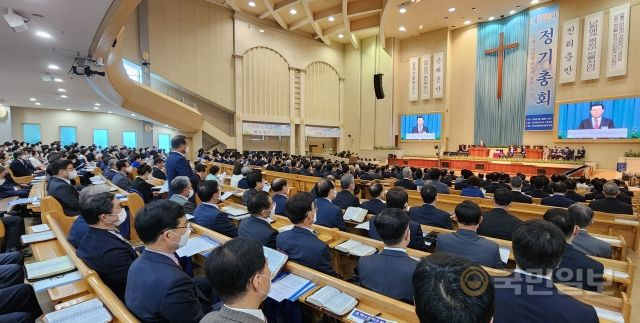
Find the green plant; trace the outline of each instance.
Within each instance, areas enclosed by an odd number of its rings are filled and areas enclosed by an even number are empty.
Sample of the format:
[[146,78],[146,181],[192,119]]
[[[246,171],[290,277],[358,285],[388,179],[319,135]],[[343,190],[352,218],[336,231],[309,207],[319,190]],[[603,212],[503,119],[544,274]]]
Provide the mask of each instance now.
[[625,151],[624,157],[640,157],[640,151],[636,152],[635,152],[631,150],[626,152]]

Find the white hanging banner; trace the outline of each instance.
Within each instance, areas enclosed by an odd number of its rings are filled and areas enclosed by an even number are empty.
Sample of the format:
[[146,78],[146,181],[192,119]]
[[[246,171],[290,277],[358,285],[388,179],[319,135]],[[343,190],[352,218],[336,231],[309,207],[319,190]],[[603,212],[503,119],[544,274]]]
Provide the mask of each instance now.
[[584,29],[583,46],[582,59],[581,80],[588,80],[600,78],[600,66],[601,46],[603,22],[603,11],[601,11],[585,16]]
[[414,57],[410,58],[409,71],[409,101],[418,101],[418,57]]
[[338,138],[341,136],[341,132],[340,128],[334,127],[328,127],[310,126],[306,126],[305,124],[305,136],[310,137],[333,137]]
[[242,131],[243,135],[271,136],[290,136],[291,132],[291,126],[288,124],[257,123],[257,122],[242,122]]
[[559,83],[575,82],[577,66],[578,46],[579,26],[580,18],[574,18],[563,23],[562,31],[561,54],[560,58],[561,68],[559,75]]
[[607,65],[606,76],[611,77],[615,76],[626,75],[627,71],[628,39],[630,12],[630,3],[611,8],[609,12],[609,31],[607,55]]
[[442,98],[444,91],[444,52],[438,52],[433,54],[433,98]]
[[422,66],[421,73],[422,71],[420,86],[421,90],[420,97],[421,100],[431,99],[431,54],[426,54],[421,57],[421,68]]

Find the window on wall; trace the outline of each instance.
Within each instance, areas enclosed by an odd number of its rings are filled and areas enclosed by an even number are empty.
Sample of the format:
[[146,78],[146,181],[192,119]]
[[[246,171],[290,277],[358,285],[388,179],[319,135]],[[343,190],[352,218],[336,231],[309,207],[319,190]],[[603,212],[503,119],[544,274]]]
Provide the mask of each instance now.
[[61,145],[69,145],[75,143],[77,143],[76,131],[76,127],[61,126],[60,129],[60,139]]
[[123,132],[123,145],[127,147],[128,148],[133,148],[137,147],[136,144],[136,132],[130,131],[127,131]]
[[106,129],[94,129],[93,132],[93,144],[99,147],[104,148],[108,147],[108,130]]
[[170,144],[171,138],[169,134],[164,134],[160,133],[159,135],[158,133],[158,148],[160,149],[164,149],[166,153],[170,151]]
[[143,82],[142,81],[142,70],[140,66],[132,62],[125,59],[123,59],[123,64],[126,72],[129,78],[139,83]]
[[22,125],[23,137],[23,141],[30,144],[34,144],[42,141],[41,138],[41,128],[40,124],[34,124],[24,123]]

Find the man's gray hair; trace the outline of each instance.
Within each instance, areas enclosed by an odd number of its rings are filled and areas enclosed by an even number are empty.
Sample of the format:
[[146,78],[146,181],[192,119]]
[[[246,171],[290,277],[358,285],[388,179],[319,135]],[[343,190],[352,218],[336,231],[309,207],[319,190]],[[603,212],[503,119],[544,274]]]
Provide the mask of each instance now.
[[182,193],[186,188],[190,186],[190,181],[188,177],[186,176],[177,176],[171,181],[170,186],[173,193],[178,194]]
[[603,191],[606,196],[614,197],[618,195],[619,193],[619,189],[618,185],[614,182],[612,181],[610,181],[603,185]]
[[86,202],[90,197],[101,193],[108,192],[111,190],[111,186],[104,184],[100,184],[96,185],[91,185],[83,189],[79,194],[79,201],[82,208]]
[[249,166],[245,166],[241,168],[241,174],[246,177],[249,174],[253,171],[253,170],[254,169]]
[[355,182],[354,176],[351,174],[346,174],[341,177],[341,188],[344,189],[348,189],[351,185],[351,184]]
[[110,158],[108,162],[108,167],[112,169],[116,167],[116,164],[118,160],[117,158]]
[[594,214],[593,210],[589,207],[583,204],[579,203],[573,203],[568,209],[569,213],[573,216],[576,226],[577,225],[582,229],[583,229],[590,225],[592,221]]
[[402,171],[402,174],[404,178],[412,179],[412,172],[410,168],[408,167],[404,167]]

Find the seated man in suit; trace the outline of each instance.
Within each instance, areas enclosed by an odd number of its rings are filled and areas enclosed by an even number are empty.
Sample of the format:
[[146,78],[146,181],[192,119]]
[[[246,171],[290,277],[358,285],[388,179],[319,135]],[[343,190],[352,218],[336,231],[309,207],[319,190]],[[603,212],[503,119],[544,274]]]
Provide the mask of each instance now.
[[605,197],[603,191],[603,187],[606,182],[606,181],[596,178],[591,181],[592,187],[593,185],[592,190],[591,192],[586,194],[585,197],[586,200],[593,200],[604,199]]
[[487,176],[490,181],[490,183],[489,184],[485,186],[486,193],[492,193],[496,191],[497,189],[502,188],[507,188],[504,184],[500,182],[500,174],[496,172],[492,172]]
[[82,239],[77,250],[77,255],[91,268],[96,271],[104,282],[114,293],[119,298],[124,301],[124,297],[129,267],[138,256],[130,244],[115,229],[127,219],[127,213],[113,193],[105,192],[90,197],[83,206],[82,217],[89,226],[89,230]]
[[128,177],[128,173],[132,171],[132,168],[127,160],[122,159],[117,161],[116,166],[117,171],[111,180],[113,184],[126,191],[127,191],[131,188],[132,182]]
[[144,253],[131,264],[128,274],[125,295],[125,303],[128,309],[141,321],[196,322],[200,320],[209,309],[212,303],[212,297],[211,286],[205,277],[191,278],[181,269],[179,262],[175,255],[176,250],[186,245],[191,231],[191,227],[185,216],[183,208],[176,203],[169,201],[155,201],[146,205],[137,215],[135,221],[135,228],[145,247]]
[[344,210],[350,207],[360,207],[360,203],[358,197],[354,195],[355,185],[355,177],[351,174],[346,174],[341,177],[341,186],[342,190],[336,194],[336,197],[331,202]]
[[317,190],[317,198],[315,202],[317,209],[317,215],[315,224],[321,225],[332,228],[338,228],[342,231],[347,231],[343,217],[343,211],[337,206],[331,202],[337,195],[333,182],[328,179],[322,179],[316,184]]
[[151,173],[151,166],[144,164],[137,168],[137,175],[135,179],[132,184],[131,189],[138,191],[146,204],[154,200],[156,194],[152,191],[153,185],[146,181],[150,179]]
[[573,238],[572,245],[575,249],[588,255],[605,258],[611,258],[612,248],[610,244],[592,236],[587,232],[586,228],[593,223],[593,219],[594,213],[592,209],[583,204],[577,203],[568,208],[569,213],[573,216],[575,223],[579,228],[578,234]]
[[[78,216],[72,224],[68,235],[67,239],[77,250],[81,241],[84,236],[89,230],[89,226],[82,216]],[[82,190],[79,195],[80,206],[82,206],[87,202],[89,198],[95,195],[102,193],[109,192],[111,186],[103,185],[90,185]]]
[[271,227],[270,223],[268,222],[275,210],[275,206],[271,198],[268,193],[260,191],[250,196],[248,203],[247,208],[251,216],[242,220],[239,225],[238,230],[238,237],[257,240],[264,246],[275,249],[276,245],[276,238],[278,234],[278,231]]
[[565,182],[565,183],[567,187],[567,191],[564,196],[576,202],[584,202],[587,200],[584,196],[577,193],[576,192],[577,185],[575,180],[570,179]]
[[43,313],[33,288],[30,284],[22,283],[12,286],[0,289],[0,322],[35,322]]
[[436,198],[438,194],[438,191],[436,187],[432,185],[428,185],[423,187],[422,186],[420,193],[424,204],[419,207],[413,207],[409,209],[409,215],[412,220],[420,224],[439,227],[449,229],[453,228],[449,213],[439,209],[435,205]]
[[23,257],[20,252],[12,252],[0,253],[0,289],[24,283],[25,274],[24,276],[24,262]]
[[118,161],[118,159],[116,158],[110,158],[108,161],[108,168],[103,172],[103,176],[107,179],[111,181],[116,173],[118,172],[116,168],[116,164]]
[[533,190],[526,192],[527,195],[534,198],[542,198],[549,197],[549,194],[544,191],[544,188],[546,184],[546,179],[542,176],[536,176],[533,180]]
[[550,206],[566,208],[575,203],[575,201],[564,196],[567,190],[567,186],[562,182],[557,182],[552,184],[553,195],[548,197],[542,198],[541,205],[545,205]]
[[511,201],[512,196],[510,191],[504,188],[500,188],[494,192],[494,209],[491,210],[484,213],[482,217],[482,222],[478,229],[478,234],[483,236],[492,237],[511,241],[513,232],[516,226],[523,221],[508,213],[512,200]]
[[611,181],[608,181],[603,187],[604,199],[596,200],[592,201],[588,206],[595,211],[619,214],[633,214],[633,209],[631,205],[623,202],[617,199],[617,197],[620,193],[618,185]]
[[610,129],[615,128],[614,123],[612,119],[602,117],[605,109],[604,105],[601,103],[595,103],[590,106],[590,113],[591,117],[586,119],[582,120],[577,129]]
[[418,262],[407,255],[406,250],[410,240],[409,217],[405,211],[397,208],[390,208],[375,216],[372,224],[376,227],[384,244],[384,249],[380,253],[360,258],[358,268],[361,286],[387,296],[413,305],[412,285],[411,278]]
[[71,161],[72,160],[62,159],[55,162],[51,165],[51,169],[53,176],[48,183],[47,193],[58,201],[62,205],[65,215],[70,216],[80,215],[81,211],[81,207],[79,201],[79,194],[74,185],[71,184],[70,179],[77,177],[77,173]]
[[468,186],[462,189],[461,193],[460,194],[461,196],[474,197],[479,197],[484,198],[484,192],[480,189],[481,181],[480,183],[480,178],[476,176],[472,176],[468,178],[467,183],[468,181]]
[[441,173],[439,169],[435,168],[429,170],[427,175],[429,179],[426,183],[426,185],[432,185],[436,187],[438,193],[446,194],[450,193],[448,185],[441,181]]
[[177,203],[182,206],[186,214],[194,214],[195,205],[190,200],[194,194],[194,189],[193,191],[192,185],[188,177],[184,176],[177,176],[170,182],[171,191],[175,193],[168,199]]
[[285,208],[285,214],[295,226],[292,229],[278,234],[276,241],[276,247],[288,255],[289,259],[297,263],[333,276],[337,275],[333,269],[331,263],[331,255],[328,246],[323,242],[317,238],[316,234],[311,227],[315,220],[317,208],[314,204],[313,198],[310,193],[304,192],[299,192],[288,199]]
[[194,217],[193,222],[202,226],[230,237],[236,237],[238,234],[238,230],[226,213],[220,210],[217,204],[220,199],[220,190],[216,181],[206,181],[199,189],[197,193],[201,201],[200,205],[197,207],[193,213]]
[[511,194],[512,202],[525,203],[532,204],[532,198],[522,193],[523,182],[521,178],[517,176],[514,176],[510,181],[512,189],[511,190]]
[[31,190],[23,188],[16,183],[9,180],[8,170],[4,166],[0,166],[0,199],[11,197],[15,196],[19,198],[27,198]]
[[[21,244],[21,236],[25,233],[25,229],[24,218],[18,215],[14,215],[4,214],[4,212],[0,212],[0,222],[4,227],[5,231],[4,244],[4,250],[10,252],[20,250],[27,255],[28,255],[26,248],[27,246]],[[0,171],[4,167],[0,166]]]
[[395,182],[395,186],[400,186],[410,190],[417,190],[417,186],[415,184],[412,179],[412,173],[411,168],[405,166],[402,170],[402,179],[400,179]]
[[478,236],[477,231],[479,225],[482,221],[482,212],[479,206],[473,202],[468,200],[456,205],[454,217],[458,224],[458,230],[454,233],[447,233],[439,234],[437,238],[436,247],[436,252],[449,252],[467,258],[476,264],[496,268],[503,268],[504,264],[500,257],[498,244],[485,238]]
[[165,162],[162,158],[158,157],[155,157],[152,172],[152,177],[159,179],[166,180],[166,175],[164,170]]
[[466,187],[468,186],[468,178],[474,175],[470,170],[464,169],[460,172],[462,176],[457,178],[454,182],[454,186],[455,190],[461,190]]
[[19,150],[14,152],[13,157],[14,155],[14,160],[10,164],[10,168],[13,174],[13,176],[17,177],[32,176],[34,172],[35,168],[29,163],[28,158],[28,154],[21,150]]
[[576,225],[573,216],[565,209],[555,208],[546,211],[543,216],[544,220],[552,223],[562,231],[565,238],[566,244],[561,262],[554,272],[554,281],[560,283],[582,289],[597,292],[602,290],[602,279],[604,268],[601,263],[589,257],[585,254],[575,249],[572,245],[572,241],[579,231],[579,227]]
[[361,207],[367,210],[369,214],[375,214],[373,215],[379,214],[387,207],[385,201],[381,198],[384,188],[382,184],[376,183],[369,186],[368,189],[371,196],[371,199],[363,203],[362,203]]
[[529,220],[518,226],[514,232],[513,239],[513,251],[516,264],[516,268],[513,273],[505,277],[494,277],[495,293],[495,311],[494,316],[495,322],[571,322],[594,323],[599,321],[595,309],[591,306],[583,303],[559,291],[555,286],[552,279],[553,272],[562,260],[566,244],[561,230],[549,222],[541,220]]
[[271,184],[271,190],[274,192],[273,197],[273,202],[275,205],[275,214],[284,216],[286,202],[288,198],[289,190],[288,182],[283,178],[275,178]]
[[[387,208],[397,208],[405,211],[409,209],[408,200],[408,195],[407,190],[401,187],[393,187],[388,191],[386,196]],[[410,235],[409,248],[424,250],[428,247],[425,244],[422,230],[419,223],[410,220],[409,225]],[[382,240],[381,237],[373,223],[375,216],[369,220],[369,237],[378,240]]]
[[266,299],[271,287],[271,273],[261,245],[253,240],[241,238],[235,238],[214,249],[207,258],[205,272],[212,286],[224,304],[219,311],[209,313],[202,318],[201,323],[233,323],[237,322],[250,323],[266,323],[266,318],[260,308],[261,303]]
[[247,207],[247,203],[249,196],[263,190],[264,184],[262,175],[260,171],[254,171],[247,175],[246,179],[247,181],[248,189],[243,193],[242,200],[242,204]]
[[[442,323],[457,322],[466,322],[487,323],[491,322],[494,312],[494,302],[495,289],[486,271],[465,258],[446,253],[436,253],[423,258],[418,265],[412,277],[413,289],[413,294],[415,301],[415,310],[420,322]],[[471,291],[469,286],[487,286],[481,289]]]

